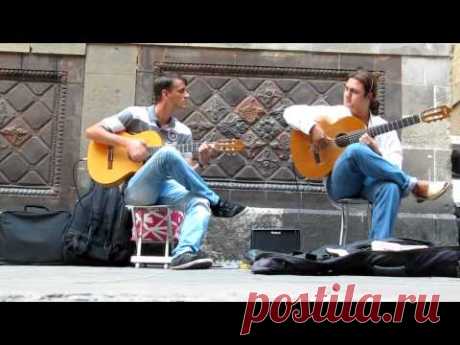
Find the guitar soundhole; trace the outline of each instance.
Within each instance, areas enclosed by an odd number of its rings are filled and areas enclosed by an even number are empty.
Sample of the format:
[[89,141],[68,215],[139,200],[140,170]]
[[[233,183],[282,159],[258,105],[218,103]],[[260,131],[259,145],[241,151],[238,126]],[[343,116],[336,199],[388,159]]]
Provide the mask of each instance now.
[[343,148],[347,146],[349,144],[347,136],[347,133],[340,133],[336,136],[336,140],[335,141],[337,146]]

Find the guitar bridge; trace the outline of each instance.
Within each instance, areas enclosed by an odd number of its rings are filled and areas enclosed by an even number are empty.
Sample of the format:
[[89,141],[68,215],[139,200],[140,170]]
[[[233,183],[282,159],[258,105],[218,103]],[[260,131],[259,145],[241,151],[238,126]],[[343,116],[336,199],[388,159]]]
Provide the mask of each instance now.
[[114,156],[113,151],[114,149],[112,145],[111,148],[110,146],[107,152],[108,152],[108,169],[111,170],[113,169],[113,162]]
[[316,163],[319,164],[320,164],[320,156],[318,151],[315,151],[314,154],[314,158]]
[[320,154],[318,149],[313,149],[313,153],[314,159],[316,164],[320,164],[321,163]]

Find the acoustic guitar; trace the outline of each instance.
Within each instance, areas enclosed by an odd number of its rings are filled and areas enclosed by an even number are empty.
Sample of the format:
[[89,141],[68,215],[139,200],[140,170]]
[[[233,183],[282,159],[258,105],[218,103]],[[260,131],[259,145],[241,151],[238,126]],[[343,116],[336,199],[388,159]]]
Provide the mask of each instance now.
[[[122,145],[110,146],[92,141],[89,144],[87,158],[87,166],[90,177],[96,182],[102,185],[109,187],[118,185],[139,170],[143,164],[142,162],[134,162],[129,157],[126,149]],[[124,132],[119,135],[133,139],[141,140],[145,142],[149,149],[149,153],[152,154],[164,145],[162,139],[158,133],[154,131],[147,131],[136,134],[131,134]],[[242,151],[245,147],[242,141],[237,139],[222,139],[215,142],[211,143],[216,151],[228,153]],[[173,146],[181,152],[197,152],[201,143],[191,143],[189,144],[182,144]]]
[[302,132],[294,129],[292,130],[290,147],[293,161],[298,172],[307,179],[312,180],[320,180],[331,172],[334,164],[345,148],[350,144],[358,142],[360,137],[366,132],[372,137],[377,136],[390,131],[396,130],[422,122],[428,123],[448,118],[452,108],[445,105],[426,110],[418,114],[410,116],[384,124],[368,128],[361,120],[356,117],[352,116],[341,118],[333,122],[326,117],[319,117],[316,121],[330,140],[324,148],[315,150],[310,137]]

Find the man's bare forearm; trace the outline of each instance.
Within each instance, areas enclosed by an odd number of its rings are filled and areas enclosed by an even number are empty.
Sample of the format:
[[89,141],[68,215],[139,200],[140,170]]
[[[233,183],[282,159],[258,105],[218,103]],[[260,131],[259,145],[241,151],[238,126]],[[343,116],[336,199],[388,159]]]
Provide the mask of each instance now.
[[120,145],[126,147],[129,139],[123,137],[119,135],[112,133],[108,131],[100,125],[98,124],[88,128],[86,131],[86,137],[90,140],[103,144],[112,146],[116,145]]

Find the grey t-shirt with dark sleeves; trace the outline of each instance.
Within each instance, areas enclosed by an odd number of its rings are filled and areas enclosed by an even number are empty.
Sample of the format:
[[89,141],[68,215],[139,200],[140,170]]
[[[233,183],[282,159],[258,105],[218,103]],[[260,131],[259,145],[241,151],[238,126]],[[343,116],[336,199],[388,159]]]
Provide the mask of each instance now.
[[[150,130],[156,131],[162,138],[164,143],[168,145],[183,144],[188,144],[192,143],[192,132],[187,126],[175,118],[173,117],[168,125],[162,127],[161,128],[155,113],[154,106],[147,107],[137,106],[131,106],[112,116],[105,118],[101,123],[104,128],[111,132],[116,133],[125,131],[132,134]],[[192,158],[192,153],[183,153],[184,158]]]

